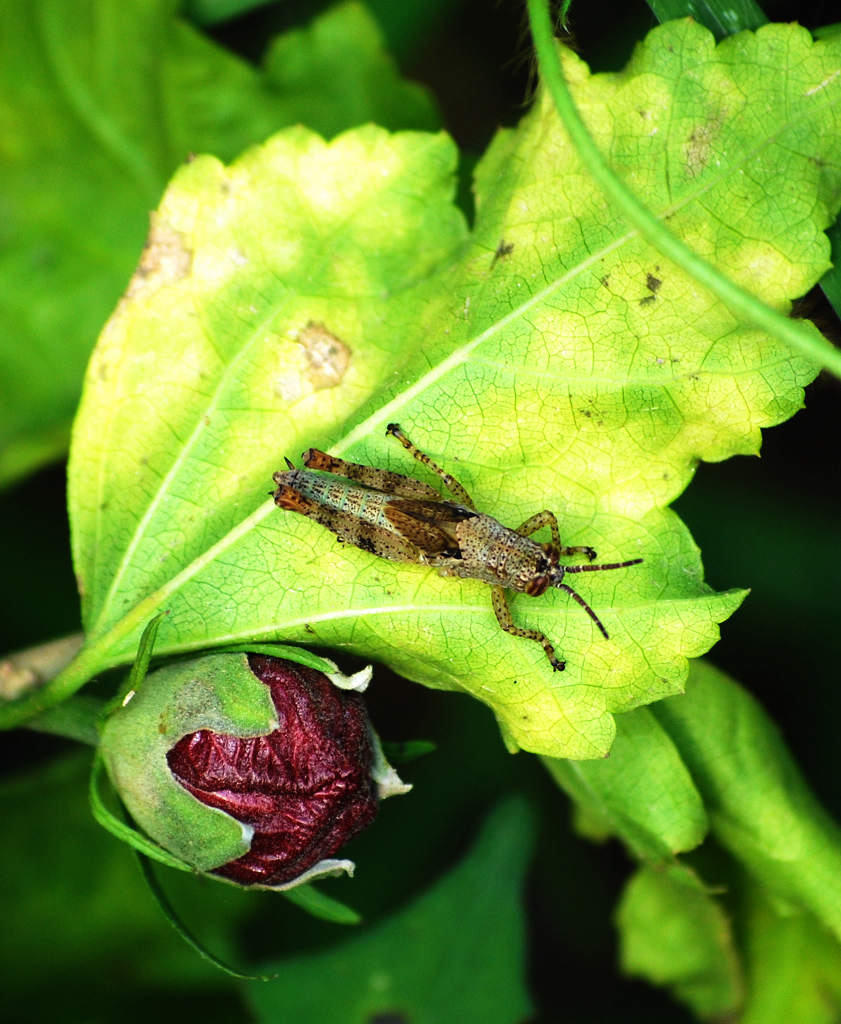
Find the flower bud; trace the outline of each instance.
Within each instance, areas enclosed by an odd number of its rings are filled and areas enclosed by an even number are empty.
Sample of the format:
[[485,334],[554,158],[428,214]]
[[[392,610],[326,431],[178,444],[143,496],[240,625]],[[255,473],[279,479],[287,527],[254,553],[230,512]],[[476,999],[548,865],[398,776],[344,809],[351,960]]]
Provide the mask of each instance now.
[[101,749],[110,777],[133,818],[160,846],[200,871],[214,873],[238,884],[285,888],[324,874],[353,870],[352,862],[331,859],[339,848],[374,819],[380,797],[407,789],[384,761],[361,696],[332,682],[346,680],[284,659],[259,655],[217,654],[171,665],[150,673],[130,699],[108,719],[103,731]]

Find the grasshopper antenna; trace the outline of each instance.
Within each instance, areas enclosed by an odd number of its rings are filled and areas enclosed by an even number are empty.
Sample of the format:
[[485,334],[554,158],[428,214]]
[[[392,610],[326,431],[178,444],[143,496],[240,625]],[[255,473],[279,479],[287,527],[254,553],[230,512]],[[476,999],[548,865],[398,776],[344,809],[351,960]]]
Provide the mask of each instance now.
[[[564,574],[568,573],[613,570],[643,563],[642,557],[624,562],[594,565],[590,564],[563,567]],[[609,634],[601,621],[595,612],[584,599],[567,584],[558,582],[553,586],[564,591],[571,595],[576,602],[584,609],[599,629],[604,637],[609,640]]]
[[642,557],[635,559],[618,563],[598,564],[588,564],[568,566],[563,566],[564,574],[569,573],[611,570],[627,567],[643,563]]
[[603,635],[605,639],[609,639],[609,635],[601,621],[595,612],[583,598],[565,583],[556,584],[557,589],[561,589],[571,595],[576,602],[586,611]]

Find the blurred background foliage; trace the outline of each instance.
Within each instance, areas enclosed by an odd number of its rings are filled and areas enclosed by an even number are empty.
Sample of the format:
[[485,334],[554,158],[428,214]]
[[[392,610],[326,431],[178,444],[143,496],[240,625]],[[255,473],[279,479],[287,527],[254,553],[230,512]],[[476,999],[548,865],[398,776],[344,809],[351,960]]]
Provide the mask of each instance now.
[[[161,872],[162,882],[180,912],[213,951],[240,964],[290,957],[282,982],[329,985],[351,942],[392,951],[400,940],[386,930],[390,915],[418,907],[404,922],[422,938],[406,948],[418,987],[433,986],[448,955],[460,957],[460,1001],[432,1020],[465,1020],[465,1006],[478,1007],[493,948],[503,944],[518,969],[501,974],[494,997],[500,1020],[681,1022],[691,1017],[664,993],[619,975],[613,916],[632,865],[616,843],[586,844],[573,834],[568,805],[534,758],[505,754],[489,712],[464,698],[425,691],[378,672],[369,695],[375,725],[388,739],[432,738],[438,751],[402,769],[415,788],[410,798],[385,805],[379,823],[348,850],[360,867],[355,881],[324,886],[363,912],[362,931],[314,921],[282,899]],[[329,39],[309,48],[310,61],[296,65],[306,38],[276,36],[307,27],[328,3],[194,0],[156,6],[160,32],[177,15],[175,63],[210,46],[221,48],[228,74],[221,82],[192,82],[192,95],[250,96],[251,118],[221,117],[194,135],[187,103],[181,110],[183,151],[157,154],[156,173],[142,184],[97,179],[97,160],[78,145],[56,162],[46,142],[21,193],[32,207],[0,219],[6,315],[0,354],[25,347],[29,331],[54,331],[67,338],[67,358],[42,365],[50,386],[29,379],[32,363],[4,361],[3,404],[36,410],[23,444],[0,458],[8,485],[0,495],[0,527],[5,538],[0,650],[16,649],[79,628],[79,610],[69,553],[63,457],[85,357],[137,261],[151,210],[170,173],[190,150],[211,149],[224,159],[298,117],[328,134],[348,125],[335,123],[336,95],[349,93],[311,54],[331,52]],[[88,755],[66,742],[22,731],[3,736],[0,958],[5,966],[4,1016],[9,1020],[130,1021],[143,1019],[229,1021],[264,1012],[274,1021],[306,1019],[260,1008],[265,993],[247,998],[242,987],[195,957],[159,914],[128,851],[92,823],[85,798]],[[702,466],[676,507],[702,549],[708,581],[715,589],[749,585],[752,595],[726,626],[711,659],[753,692],[776,722],[815,793],[836,818],[841,818],[841,780],[835,764],[841,631],[837,630],[839,461],[836,442],[839,383],[824,375],[808,390],[806,411],[764,437],[762,456]],[[469,171],[499,125],[516,124],[526,105],[534,77],[523,7],[516,1],[371,0],[368,7],[383,36],[382,49],[372,36],[372,95],[358,98],[359,117],[397,127],[447,128],[462,149],[462,201],[470,214]],[[572,6],[573,44],[595,71],[620,68],[657,16],[680,14],[641,2]],[[2,32],[4,117],[12,90],[34,90],[62,75],[62,47],[86,47],[83,17],[73,39],[19,39]],[[778,2],[762,7],[769,20],[797,20],[815,31],[829,21],[829,4]],[[27,22],[23,8],[40,8],[48,21],[78,9],[70,0],[6,3],[5,28]],[[817,288],[801,309],[837,342],[837,319]],[[470,853],[507,825],[523,837],[495,859]],[[128,95],[154,121],[153,84],[137,68]],[[426,89],[406,88],[393,111],[383,97],[398,86],[395,72]],[[451,876],[451,915],[429,910]],[[501,905],[491,918],[476,894],[484,892]],[[528,813],[520,802],[498,806],[503,796],[527,793]],[[527,898],[521,911],[509,897],[521,883]],[[416,1020],[408,1006],[395,1006],[394,1020]],[[43,67],[27,63],[28,52],[43,52]],[[132,20],[112,23],[117,40]],[[463,757],[463,736],[471,736],[470,758]],[[8,187],[0,209],[12,206]]]

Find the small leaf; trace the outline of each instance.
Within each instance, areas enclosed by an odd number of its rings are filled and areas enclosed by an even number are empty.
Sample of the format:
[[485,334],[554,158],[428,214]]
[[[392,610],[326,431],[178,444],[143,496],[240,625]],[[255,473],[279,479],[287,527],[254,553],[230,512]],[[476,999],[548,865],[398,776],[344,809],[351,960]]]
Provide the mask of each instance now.
[[148,672],[153,655],[157,634],[160,624],[166,613],[161,611],[149,621],[141,634],[137,654],[125,681],[114,696],[103,708],[102,719],[125,703],[143,682]]
[[292,111],[300,122],[329,137],[349,127],[370,122],[389,128],[434,130],[440,123],[440,118],[427,91],[419,85],[401,79],[395,61],[386,52],[382,33],[367,7],[359,2],[340,3],[326,11],[305,28],[284,33],[272,42],[264,59],[264,70],[271,84],[291,113],[285,120],[292,122]]
[[712,665],[694,663],[686,695],[659,703],[651,710],[673,741],[702,796],[713,834],[745,867],[767,896],[784,912],[794,909],[811,912],[841,939],[841,830],[814,798],[785,747],[778,732],[754,699]]
[[639,869],[626,887],[618,913],[621,942],[621,965],[626,973],[644,976],[656,984],[667,987],[701,1019],[723,1019],[740,1008],[743,997],[743,980],[728,921],[721,906],[697,884],[686,869],[657,870]]
[[837,316],[841,319],[841,222],[836,221],[828,233],[832,248],[832,266],[821,279],[820,285]]
[[743,903],[745,912],[740,926],[744,932],[746,972],[752,981],[739,1024],[788,1024],[795,1021],[799,1024],[835,1024],[841,1005],[841,944],[810,914],[778,914],[766,898],[761,886],[751,886]]
[[437,748],[437,744],[431,740],[420,739],[416,740],[395,741],[382,743],[383,753],[391,764],[406,764],[434,752]]
[[245,972],[229,964],[214,954],[194,935],[180,915],[175,909],[159,882],[146,857],[138,853],[138,859],[143,877],[163,915],[181,938],[197,955],[211,964],[217,969],[230,976],[245,981],[269,981],[271,976]]
[[[530,1007],[523,974],[525,949],[521,890],[534,831],[524,805],[512,802],[501,805],[490,817],[472,849],[458,866],[410,905],[388,919],[325,952],[290,958],[268,968],[277,974],[270,983],[248,986],[248,996],[258,1021],[294,1020],[298,1024],[365,1024],[397,1014],[417,1024],[461,1024],[465,1021],[506,1024],[527,1018]],[[431,954],[444,949],[445,955]]]
[[345,904],[327,895],[310,884],[304,884],[282,892],[283,897],[313,916],[334,923],[348,925],[355,925],[361,922],[360,914]]
[[649,5],[655,15],[661,22],[690,16],[710,30],[718,39],[747,29],[756,29],[767,23],[767,18],[755,0],[649,0]]
[[702,799],[673,741],[649,710],[638,709],[617,719],[617,733],[609,758],[590,761],[543,759],[552,777],[575,799],[577,809],[586,813],[588,822],[599,822],[601,835],[613,834],[622,839],[635,856],[650,862],[671,861],[678,853],[692,850],[702,842],[707,832],[708,822]]

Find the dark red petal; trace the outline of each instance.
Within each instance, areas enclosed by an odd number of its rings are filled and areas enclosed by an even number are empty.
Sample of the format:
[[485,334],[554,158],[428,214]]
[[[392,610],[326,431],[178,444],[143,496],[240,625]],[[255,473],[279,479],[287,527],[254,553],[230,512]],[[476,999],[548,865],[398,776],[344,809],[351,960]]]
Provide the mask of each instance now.
[[377,811],[376,787],[371,777],[373,754],[364,702],[359,694],[338,689],[320,672],[280,659],[250,654],[248,663],[256,676],[270,687],[280,727],[268,735],[246,739],[202,730],[183,737],[168,753],[168,763],[175,778],[204,804],[221,809],[256,830],[248,853],[214,871],[241,884],[278,884],[290,881],[324,858],[332,857],[350,838],[373,821]]

